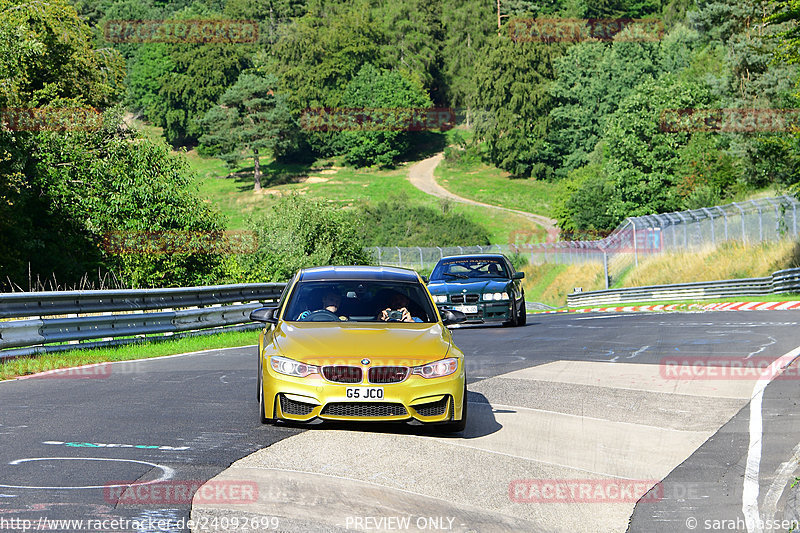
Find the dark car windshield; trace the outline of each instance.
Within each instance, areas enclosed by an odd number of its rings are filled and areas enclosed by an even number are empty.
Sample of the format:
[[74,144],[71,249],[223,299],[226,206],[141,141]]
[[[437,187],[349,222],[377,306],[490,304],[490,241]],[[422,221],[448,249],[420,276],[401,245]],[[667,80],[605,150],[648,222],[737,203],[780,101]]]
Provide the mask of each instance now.
[[435,268],[430,276],[430,280],[455,281],[465,279],[510,278],[510,274],[504,263],[501,259],[491,258],[457,258],[459,259],[446,260],[440,261]]
[[[289,299],[283,319],[289,321],[339,322],[344,321],[369,322],[381,322],[383,310],[403,308],[407,309],[413,322],[433,323],[438,320],[426,291],[420,283],[400,282],[345,280],[334,281],[302,281],[296,284]],[[399,317],[392,315],[389,321],[400,321]]]

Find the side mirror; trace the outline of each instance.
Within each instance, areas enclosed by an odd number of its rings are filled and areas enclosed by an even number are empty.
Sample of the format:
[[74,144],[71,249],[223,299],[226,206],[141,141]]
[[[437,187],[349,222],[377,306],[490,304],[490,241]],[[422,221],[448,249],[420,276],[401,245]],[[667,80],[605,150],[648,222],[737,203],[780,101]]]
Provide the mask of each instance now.
[[524,272],[518,271],[513,274],[512,279],[523,279],[524,277]]
[[263,322],[264,323],[276,324],[278,321],[277,317],[278,311],[278,307],[263,307],[254,310],[251,312],[249,317],[251,321]]
[[428,276],[421,276],[423,283],[428,284],[429,282],[430,281]]
[[442,321],[445,326],[464,322],[467,318],[465,313],[457,310],[447,309],[441,309],[440,312],[442,316]]

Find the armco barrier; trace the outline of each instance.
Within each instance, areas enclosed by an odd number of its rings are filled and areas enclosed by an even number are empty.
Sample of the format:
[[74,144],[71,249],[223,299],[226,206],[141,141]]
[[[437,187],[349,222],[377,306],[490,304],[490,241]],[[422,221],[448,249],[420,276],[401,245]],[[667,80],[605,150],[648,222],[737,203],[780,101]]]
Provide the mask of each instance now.
[[567,304],[572,307],[649,301],[696,300],[751,295],[761,295],[788,292],[800,292],[800,268],[777,271],[768,277],[665,285],[636,287],[573,293],[567,296]]
[[284,283],[263,283],[180,288],[49,292],[9,293],[0,294],[0,319],[14,319],[0,321],[0,359],[69,349],[120,344],[139,341],[142,335],[158,335],[162,339],[176,333],[200,334],[245,329],[255,329],[261,326],[250,322],[248,313],[264,304],[276,301],[285,287]]

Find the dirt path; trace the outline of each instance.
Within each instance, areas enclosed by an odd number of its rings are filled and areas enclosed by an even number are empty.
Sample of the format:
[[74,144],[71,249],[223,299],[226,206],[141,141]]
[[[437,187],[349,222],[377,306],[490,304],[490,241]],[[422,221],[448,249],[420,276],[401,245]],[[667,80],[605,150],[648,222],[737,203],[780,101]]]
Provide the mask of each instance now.
[[443,152],[416,163],[409,168],[409,180],[414,186],[427,194],[461,203],[496,209],[501,210],[523,216],[543,227],[549,234],[557,230],[556,220],[544,216],[513,209],[487,204],[459,196],[447,190],[437,183],[434,177],[434,170],[443,158]]

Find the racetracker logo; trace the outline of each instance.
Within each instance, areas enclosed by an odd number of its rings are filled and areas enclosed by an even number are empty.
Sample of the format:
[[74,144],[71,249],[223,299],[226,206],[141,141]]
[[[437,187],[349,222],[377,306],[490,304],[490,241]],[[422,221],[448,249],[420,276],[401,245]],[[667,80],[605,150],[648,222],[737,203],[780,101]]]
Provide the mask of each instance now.
[[720,132],[741,133],[764,132],[795,132],[800,131],[800,109],[741,109],[737,108],[699,109],[689,108],[685,109],[668,109],[661,112],[659,130],[666,133],[687,132]]
[[12,131],[46,132],[87,131],[98,130],[102,125],[102,115],[93,108],[79,108],[0,108],[0,122],[3,128]]
[[307,108],[301,113],[300,124],[302,128],[311,131],[329,132],[334,131],[444,131],[454,128],[456,121],[456,112],[450,108]]
[[529,479],[512,481],[509,486],[509,497],[512,502],[519,503],[635,503],[639,501],[649,503],[660,501],[663,497],[663,489],[658,480],[586,479]]
[[254,43],[258,41],[258,22],[250,20],[195,19],[185,20],[109,20],[104,27],[104,35],[106,40],[113,43]]
[[103,249],[110,254],[239,254],[254,253],[258,247],[258,238],[256,233],[249,231],[213,231],[209,232],[195,231],[114,231],[103,234]]
[[147,505],[206,504],[250,504],[258,501],[258,486],[255,482],[238,480],[208,481],[175,480],[155,483],[144,483],[133,481],[114,481],[107,483],[104,489],[104,499],[109,504]]
[[764,379],[791,380],[800,378],[800,367],[795,363],[785,368],[772,357],[761,356],[746,359],[739,357],[711,356],[702,356],[694,357],[672,357],[662,358],[659,363],[659,370],[661,377],[667,380],[755,380]]
[[544,43],[565,42],[579,42],[591,40],[625,42],[658,41],[662,39],[664,30],[662,21],[624,18],[614,19],[576,19],[560,18],[540,19],[512,19],[508,26],[510,38],[516,42],[540,42]]
[[112,370],[112,363],[100,363],[91,365],[72,368],[58,369],[51,370],[29,376],[25,379],[101,379],[110,377]]

